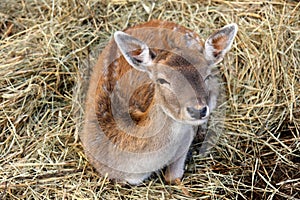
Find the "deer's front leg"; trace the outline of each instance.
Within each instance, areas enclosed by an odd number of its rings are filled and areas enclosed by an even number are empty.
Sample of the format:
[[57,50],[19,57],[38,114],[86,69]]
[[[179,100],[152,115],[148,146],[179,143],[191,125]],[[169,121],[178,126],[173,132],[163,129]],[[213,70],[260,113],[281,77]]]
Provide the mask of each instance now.
[[179,148],[177,149],[176,154],[172,161],[167,167],[165,174],[165,178],[166,182],[170,183],[174,183],[182,178],[184,172],[184,168],[185,162],[189,149],[190,146],[193,140],[195,133],[194,129],[191,127],[182,132],[184,133],[182,135],[183,137],[178,141],[180,141],[178,144]]
[[186,156],[188,151],[185,151],[187,152],[183,153],[181,157],[180,157],[168,166],[165,173],[165,177],[164,177],[167,183],[175,183],[182,178],[184,172],[184,168]]

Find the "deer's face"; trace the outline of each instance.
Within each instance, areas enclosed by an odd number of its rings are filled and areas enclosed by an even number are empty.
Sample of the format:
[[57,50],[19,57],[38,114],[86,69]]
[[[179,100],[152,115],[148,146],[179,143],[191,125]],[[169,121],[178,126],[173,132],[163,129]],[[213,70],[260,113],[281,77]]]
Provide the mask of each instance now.
[[156,86],[155,95],[157,103],[164,111],[168,115],[177,121],[194,125],[198,125],[204,123],[208,118],[210,111],[208,105],[209,96],[206,84],[204,80],[206,75],[207,67],[206,59],[201,59],[202,55],[198,52],[192,60],[186,58],[182,56],[176,53],[167,53],[162,60],[159,54],[157,58],[160,59],[151,68],[152,79]]

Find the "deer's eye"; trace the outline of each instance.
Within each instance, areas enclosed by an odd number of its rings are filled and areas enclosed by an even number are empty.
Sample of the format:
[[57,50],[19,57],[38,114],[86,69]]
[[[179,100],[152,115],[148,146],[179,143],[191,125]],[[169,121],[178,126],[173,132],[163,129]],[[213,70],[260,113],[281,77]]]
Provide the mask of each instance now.
[[169,84],[170,86],[170,83],[164,79],[162,78],[158,78],[157,81],[157,83],[162,84]]

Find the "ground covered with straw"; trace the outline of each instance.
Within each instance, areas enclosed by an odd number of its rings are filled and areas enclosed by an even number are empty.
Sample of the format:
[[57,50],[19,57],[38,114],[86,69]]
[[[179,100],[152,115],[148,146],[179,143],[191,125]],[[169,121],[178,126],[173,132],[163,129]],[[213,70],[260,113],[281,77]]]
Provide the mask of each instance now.
[[[120,1],[104,2],[93,0],[43,0],[0,0],[0,199],[300,199],[300,53],[300,4],[296,1],[229,1],[217,0],[199,2],[163,1]],[[84,84],[87,79],[93,59],[90,55],[97,55],[116,31],[152,19],[158,19],[174,21],[196,31],[205,38],[213,31],[226,24],[234,22],[239,25],[238,35],[229,54],[219,67],[225,91],[226,103],[224,128],[216,146],[207,157],[201,157],[194,152],[187,163],[182,185],[167,185],[159,173],[139,186],[120,185],[98,175],[85,157],[79,136],[82,109],[81,100],[84,96]],[[192,148],[198,148],[196,142]]]

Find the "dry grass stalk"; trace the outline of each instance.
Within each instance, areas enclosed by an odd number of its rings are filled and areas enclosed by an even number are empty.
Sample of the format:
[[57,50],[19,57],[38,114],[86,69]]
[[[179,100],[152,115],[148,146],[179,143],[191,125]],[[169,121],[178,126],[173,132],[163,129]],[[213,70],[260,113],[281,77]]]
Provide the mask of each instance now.
[[[296,1],[232,1],[215,0],[207,2],[155,1],[115,1],[104,3],[94,0],[70,1],[66,0],[46,1],[17,1],[1,0],[0,5],[0,169],[0,199],[193,199],[197,198],[202,199],[300,199],[300,109],[300,4]],[[192,158],[187,162],[186,171],[183,181],[185,188],[191,196],[186,196],[178,186],[165,185],[159,174],[140,186],[122,186],[97,175],[85,158],[78,136],[79,127],[75,124],[79,118],[83,108],[77,105],[82,96],[74,95],[73,90],[81,85],[86,78],[80,75],[83,71],[88,71],[81,62],[86,62],[91,50],[98,47],[96,55],[108,41],[114,31],[154,18],[175,21],[196,31],[205,36],[213,29],[234,21],[239,24],[238,38],[234,44],[233,50],[223,64],[219,66],[224,82],[227,102],[225,106],[226,114],[224,131],[217,145],[208,157],[202,157],[194,153]]]

